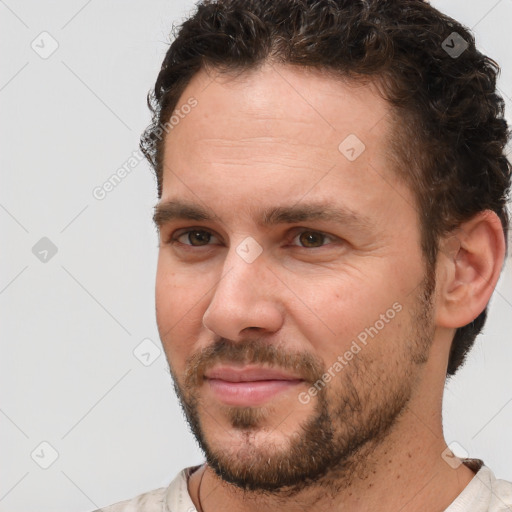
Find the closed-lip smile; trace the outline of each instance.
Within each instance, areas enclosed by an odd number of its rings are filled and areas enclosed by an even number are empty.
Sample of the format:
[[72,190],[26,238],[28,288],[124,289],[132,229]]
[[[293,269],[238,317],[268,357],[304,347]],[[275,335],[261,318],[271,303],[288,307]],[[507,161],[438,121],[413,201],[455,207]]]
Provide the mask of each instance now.
[[251,365],[242,366],[218,365],[206,371],[204,375],[205,381],[216,398],[228,406],[254,406],[261,405],[277,395],[295,387],[305,381],[301,377],[276,368]]

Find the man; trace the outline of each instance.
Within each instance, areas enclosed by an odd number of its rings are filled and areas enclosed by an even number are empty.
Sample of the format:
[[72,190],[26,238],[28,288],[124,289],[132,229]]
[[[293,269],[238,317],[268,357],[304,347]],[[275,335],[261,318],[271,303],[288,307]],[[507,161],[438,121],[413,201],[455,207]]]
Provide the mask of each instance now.
[[204,2],[183,25],[166,55],[151,98],[154,120],[142,138],[142,148],[157,173],[159,201],[153,215],[160,234],[156,295],[158,328],[178,394],[190,425],[207,459],[205,464],[183,470],[170,485],[102,510],[109,511],[326,511],[485,511],[512,510],[512,484],[498,479],[479,459],[458,460],[447,447],[442,431],[441,404],[446,377],[456,373],[484,324],[488,304],[505,261],[508,221],[506,204],[512,170],[503,153],[508,136],[502,101],[495,93],[496,64],[476,50],[471,33],[421,0],[219,0]]

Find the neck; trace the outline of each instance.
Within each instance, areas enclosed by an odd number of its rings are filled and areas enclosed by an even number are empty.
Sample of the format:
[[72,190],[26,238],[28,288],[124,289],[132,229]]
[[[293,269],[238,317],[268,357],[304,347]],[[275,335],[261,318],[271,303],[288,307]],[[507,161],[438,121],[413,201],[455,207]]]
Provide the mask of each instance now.
[[[356,456],[351,466],[351,476],[334,471],[321,481],[294,494],[283,492],[270,494],[244,491],[220,479],[210,467],[206,466],[192,475],[189,486],[190,493],[197,508],[203,512],[214,512],[220,510],[237,510],[245,512],[269,512],[278,509],[284,512],[302,511],[307,507],[308,511],[342,510],[346,512],[360,512],[377,508],[380,512],[394,512],[406,507],[409,512],[418,512],[426,507],[433,512],[445,510],[462,491],[475,475],[464,463],[454,469],[441,456],[446,447],[440,422],[438,428],[433,428],[432,421],[409,407],[386,438],[378,444],[366,445]],[[200,503],[197,498],[200,489]]]

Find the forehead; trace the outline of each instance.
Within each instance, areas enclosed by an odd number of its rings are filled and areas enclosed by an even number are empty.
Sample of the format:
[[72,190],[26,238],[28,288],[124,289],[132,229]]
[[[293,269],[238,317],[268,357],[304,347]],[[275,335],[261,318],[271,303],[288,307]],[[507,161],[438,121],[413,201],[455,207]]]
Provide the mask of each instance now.
[[[323,147],[326,142],[342,140],[351,133],[355,133],[366,142],[374,141],[385,133],[388,126],[390,106],[379,94],[375,82],[362,83],[339,77],[325,71],[289,65],[267,63],[257,68],[241,72],[222,73],[217,70],[202,70],[195,75],[178,100],[177,110],[192,97],[197,99],[198,107],[186,117],[194,120],[193,133],[187,132],[188,137],[204,137],[203,130],[212,132],[212,121],[216,123],[216,131],[240,140],[245,135],[251,136],[262,135],[273,136],[270,128],[281,129],[288,135],[296,135],[298,140]],[[185,119],[172,131],[173,139],[184,131],[190,123]],[[307,130],[313,127],[317,130]]]
[[[176,106],[177,112],[193,98],[198,105],[180,117],[180,121],[167,136],[165,141],[162,201],[181,195],[197,201],[217,202],[222,207],[232,206],[252,211],[263,200],[274,207],[285,193],[292,201],[308,194],[309,198],[333,200],[337,191],[348,193],[349,207],[357,206],[357,194],[363,190],[368,204],[379,194],[396,194],[396,178],[389,163],[387,138],[391,128],[390,107],[372,84],[350,83],[318,71],[288,65],[266,64],[260,68],[235,75],[203,70],[196,74],[184,91]],[[229,196],[231,203],[221,202]]]

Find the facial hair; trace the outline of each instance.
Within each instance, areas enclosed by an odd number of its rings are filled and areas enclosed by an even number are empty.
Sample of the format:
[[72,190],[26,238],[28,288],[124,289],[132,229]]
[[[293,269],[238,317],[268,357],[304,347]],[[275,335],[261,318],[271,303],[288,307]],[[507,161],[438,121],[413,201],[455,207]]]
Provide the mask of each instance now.
[[420,367],[427,361],[434,330],[432,319],[432,297],[435,285],[428,275],[423,282],[407,320],[402,320],[408,327],[398,340],[383,337],[383,332],[369,343],[394,344],[400,347],[391,360],[386,360],[386,349],[366,354],[366,346],[348,363],[330,383],[318,389],[313,413],[292,432],[281,432],[288,440],[286,449],[267,443],[254,444],[254,433],[261,430],[275,411],[267,407],[229,407],[224,409],[231,426],[244,436],[244,446],[235,455],[229,448],[216,445],[215,440],[206,436],[202,423],[208,416],[201,401],[200,390],[206,370],[219,363],[235,363],[254,364],[299,372],[305,382],[311,385],[321,380],[326,371],[326,364],[307,352],[289,352],[260,338],[236,343],[221,337],[213,344],[194,354],[187,360],[184,378],[181,384],[170,364],[176,392],[190,427],[210,466],[221,479],[246,491],[253,491],[291,496],[312,485],[324,486],[334,493],[349,485],[353,478],[364,475],[366,466],[373,450],[391,431],[410,400]]

